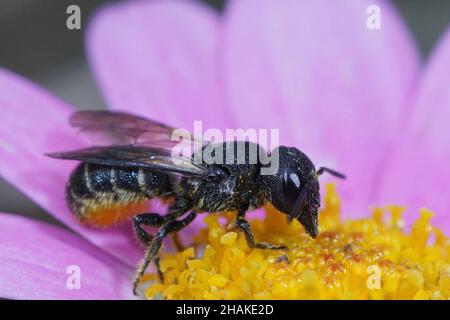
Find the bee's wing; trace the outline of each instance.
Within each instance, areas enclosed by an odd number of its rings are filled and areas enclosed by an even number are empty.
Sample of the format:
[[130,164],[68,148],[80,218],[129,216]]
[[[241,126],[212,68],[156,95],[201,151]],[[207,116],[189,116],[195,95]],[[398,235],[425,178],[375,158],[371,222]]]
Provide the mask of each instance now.
[[176,155],[172,155],[170,151],[164,149],[152,147],[127,145],[117,146],[103,146],[93,147],[66,152],[52,153],[46,155],[53,158],[71,160],[76,160],[88,163],[113,166],[136,167],[151,169],[162,172],[178,174],[185,176],[195,176],[202,177],[208,172],[204,166],[196,164],[189,158]]
[[[129,144],[134,145],[167,148],[172,147],[180,141],[172,140],[172,135],[175,129],[162,123],[142,117],[123,112],[103,111],[78,111],[71,116],[69,122],[74,127],[79,128],[80,132],[84,133],[91,137],[97,145],[103,143],[117,145],[124,145]],[[191,134],[188,141],[183,141],[184,143],[189,142],[195,142]]]

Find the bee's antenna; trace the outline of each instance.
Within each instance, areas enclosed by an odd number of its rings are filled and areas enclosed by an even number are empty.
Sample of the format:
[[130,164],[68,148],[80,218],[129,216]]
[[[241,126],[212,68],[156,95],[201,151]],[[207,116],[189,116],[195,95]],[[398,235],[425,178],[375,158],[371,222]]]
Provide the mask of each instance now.
[[325,172],[326,172],[334,176],[342,179],[346,179],[346,176],[343,174],[332,169],[325,167],[320,167],[317,171],[317,175],[321,175]]

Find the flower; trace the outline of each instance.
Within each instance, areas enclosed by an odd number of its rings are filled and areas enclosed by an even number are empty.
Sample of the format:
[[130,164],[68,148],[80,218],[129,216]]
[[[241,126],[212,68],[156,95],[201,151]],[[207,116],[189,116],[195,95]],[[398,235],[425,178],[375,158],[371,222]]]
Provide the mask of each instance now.
[[[230,1],[222,16],[194,1],[133,1],[106,6],[99,11],[88,27],[86,41],[87,53],[93,71],[110,108],[125,110],[189,129],[195,120],[202,120],[205,128],[281,128],[281,144],[293,145],[303,150],[318,164],[332,166],[346,173],[349,179],[337,186],[342,198],[343,212],[353,218],[368,214],[370,205],[396,203],[406,206],[405,221],[411,223],[419,207],[426,206],[438,213],[432,222],[448,233],[450,221],[446,216],[450,206],[443,195],[448,189],[450,150],[447,121],[450,110],[450,94],[447,87],[449,70],[450,32],[446,32],[427,63],[422,66],[414,42],[394,8],[385,1],[287,1],[283,3],[267,0]],[[42,153],[79,148],[87,143],[66,124],[72,108],[43,89],[3,68],[0,72],[0,104],[2,112],[0,131],[0,175],[71,229],[73,233],[20,217],[2,214],[0,226],[0,296],[8,298],[129,298],[132,291],[124,290],[131,282],[132,271],[142,256],[142,250],[136,245],[130,224],[107,230],[95,230],[78,225],[65,204],[64,187],[74,163],[45,158]],[[366,8],[375,3],[380,6],[382,22],[380,31],[366,28]],[[68,265],[80,266],[81,290],[69,290],[66,285]]]
[[[373,217],[341,222],[340,201],[332,183],[327,188],[324,206],[320,213],[321,233],[315,241],[309,237],[298,222],[288,224],[286,219],[274,208],[269,205],[266,209],[268,213],[266,220],[253,220],[252,227],[257,237],[267,242],[283,244],[290,247],[286,252],[249,249],[244,235],[229,230],[219,222],[219,215],[209,215],[205,218],[208,228],[202,229],[195,241],[197,250],[191,247],[181,252],[165,255],[160,264],[165,277],[164,283],[154,283],[146,291],[146,297],[151,298],[162,295],[166,299],[367,299],[438,299],[447,300],[450,296],[450,243],[440,230],[430,225],[431,212],[423,209],[420,217],[414,224],[410,235],[403,232],[402,207],[379,208],[373,211]],[[228,214],[224,217],[231,223],[236,217]],[[428,242],[433,234],[435,238],[432,244]]]

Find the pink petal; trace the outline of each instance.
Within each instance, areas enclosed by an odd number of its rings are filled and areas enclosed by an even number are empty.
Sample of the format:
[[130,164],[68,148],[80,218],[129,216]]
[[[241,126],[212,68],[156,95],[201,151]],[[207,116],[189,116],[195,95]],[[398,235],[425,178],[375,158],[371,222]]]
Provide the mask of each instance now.
[[28,81],[7,71],[0,69],[0,104],[2,112],[2,124],[0,128],[0,174],[7,180],[58,219],[96,245],[133,267],[142,257],[142,253],[137,246],[130,223],[118,228],[101,230],[88,228],[79,225],[67,208],[65,200],[65,185],[69,175],[75,163],[48,158],[43,153],[65,150],[70,150],[82,146],[82,142],[74,129],[69,127],[67,123],[68,117],[72,109],[64,103]]
[[87,49],[91,64],[110,107],[144,115],[166,123],[191,130],[194,120],[202,120],[204,128],[211,127],[224,128],[232,122],[222,100],[218,64],[218,38],[219,26],[217,14],[210,9],[201,5],[196,1],[131,1],[126,3],[106,6],[100,10],[91,23],[87,36]]
[[[0,273],[0,294],[1,298],[18,299],[123,299],[132,297],[130,277],[133,273],[126,266],[74,234],[53,226],[15,215],[0,213]],[[80,289],[73,288],[77,282],[73,277],[80,274]]]
[[425,71],[424,76],[420,84],[413,107],[414,111],[411,124],[405,132],[405,141],[394,152],[386,173],[387,177],[381,189],[382,193],[381,198],[382,203],[400,203],[407,206],[411,215],[416,218],[419,207],[427,207],[435,211],[434,223],[450,234],[450,203],[448,199],[450,175],[450,86],[450,27],[438,46],[434,51]]
[[[364,214],[368,212],[368,204],[374,200],[374,193],[388,148],[398,132],[398,121],[409,111],[404,108],[404,101],[415,78],[418,66],[417,50],[396,11],[387,3],[372,0],[362,1],[302,1],[298,0],[282,1],[257,0],[241,1],[236,0],[231,2],[226,14],[225,49],[225,76],[229,103],[240,126],[248,128],[280,128],[281,142],[288,145],[294,145],[305,151],[317,165],[327,165],[346,173],[349,178],[344,182],[337,182],[344,199],[343,203],[345,212]],[[367,8],[374,3],[381,7],[381,30],[369,30],[366,26]]]

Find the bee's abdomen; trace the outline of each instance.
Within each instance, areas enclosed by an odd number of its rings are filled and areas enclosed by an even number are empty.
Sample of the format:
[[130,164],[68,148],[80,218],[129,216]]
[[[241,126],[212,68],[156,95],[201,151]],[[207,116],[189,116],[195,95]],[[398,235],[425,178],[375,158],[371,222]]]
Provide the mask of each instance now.
[[71,210],[77,217],[83,223],[96,226],[108,226],[119,223],[130,217],[147,210],[147,200],[154,197],[169,195],[172,189],[169,177],[165,174],[132,167],[115,167],[93,164],[81,163],[73,172],[68,183],[66,191],[68,204]]

